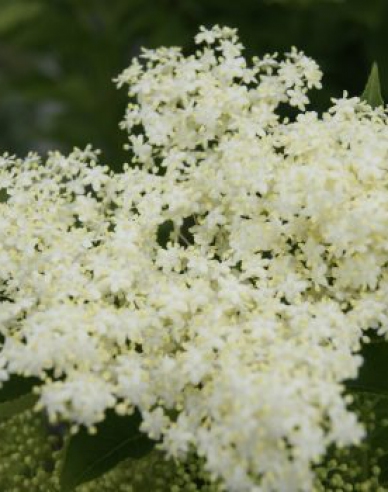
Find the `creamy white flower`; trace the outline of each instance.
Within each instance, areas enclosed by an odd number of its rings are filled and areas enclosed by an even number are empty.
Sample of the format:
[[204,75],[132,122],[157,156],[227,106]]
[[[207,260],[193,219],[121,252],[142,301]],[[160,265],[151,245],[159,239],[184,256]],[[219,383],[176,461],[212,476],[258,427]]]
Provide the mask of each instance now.
[[[363,438],[363,429],[345,403],[343,381],[356,377],[362,361],[358,353],[364,332],[371,327],[384,337],[388,332],[388,164],[388,122],[384,109],[373,109],[356,98],[339,98],[325,115],[305,111],[309,88],[320,88],[321,73],[315,62],[294,48],[282,59],[270,54],[251,63],[244,58],[236,30],[217,26],[198,33],[196,55],[184,56],[180,48],[147,49],[116,79],[119,86],[128,85],[130,100],[122,126],[128,133],[134,160],[116,175],[96,163],[99,155],[88,146],[65,157],[54,151],[44,163],[35,153],[22,160],[7,155],[0,159],[0,179],[8,198],[0,204],[0,282],[1,288],[0,333],[4,338],[0,358],[0,381],[6,381],[12,373],[41,377],[40,402],[53,420],[62,418],[90,427],[103,419],[106,409],[115,408],[120,414],[137,407],[143,416],[142,430],[161,441],[167,453],[182,460],[191,449],[204,458],[208,471],[232,492],[310,491],[313,483],[312,467],[331,445],[351,445]],[[302,111],[294,120],[282,119],[277,109],[284,102]]]

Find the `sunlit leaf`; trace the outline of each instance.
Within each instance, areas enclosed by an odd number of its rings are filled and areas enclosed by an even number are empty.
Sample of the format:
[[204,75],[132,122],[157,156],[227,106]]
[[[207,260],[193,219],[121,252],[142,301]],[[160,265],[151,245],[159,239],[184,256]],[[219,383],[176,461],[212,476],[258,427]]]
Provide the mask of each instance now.
[[24,395],[31,393],[33,387],[37,385],[40,381],[36,378],[30,377],[24,377],[16,375],[12,375],[8,381],[4,382],[3,386],[0,389],[0,403],[10,401],[18,398]]
[[96,435],[90,435],[84,428],[71,438],[67,447],[60,479],[61,492],[71,492],[79,485],[94,479],[102,475],[113,468],[122,461],[129,458],[138,459],[149,453],[154,448],[154,443],[138,430],[142,417],[137,413],[123,418],[113,412],[109,412],[102,423],[98,427]]
[[26,22],[32,21],[40,12],[42,8],[42,5],[32,0],[27,1],[29,2],[13,0],[12,2],[4,3],[1,10],[0,23],[0,34],[4,34],[21,25]]
[[0,403],[0,421],[5,420],[25,411],[32,408],[35,404],[37,400],[37,396],[31,393],[27,394],[12,400]]
[[374,108],[384,105],[384,103],[381,92],[381,88],[378,67],[376,63],[373,64],[366,86],[362,95],[361,99],[365,101]]

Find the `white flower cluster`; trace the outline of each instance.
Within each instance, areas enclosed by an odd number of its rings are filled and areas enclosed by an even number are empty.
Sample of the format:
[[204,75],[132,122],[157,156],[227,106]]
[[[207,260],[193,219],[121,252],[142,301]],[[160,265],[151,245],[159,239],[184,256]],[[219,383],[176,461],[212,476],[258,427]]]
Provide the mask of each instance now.
[[[206,460],[208,470],[232,492],[291,492],[312,490],[312,467],[332,444],[342,446],[358,442],[364,432],[349,409],[342,382],[356,376],[362,360],[357,354],[365,329],[374,328],[383,336],[388,330],[388,123],[383,109],[372,109],[357,98],[337,100],[324,116],[305,111],[308,88],[320,87],[321,74],[315,62],[294,49],[282,60],[270,55],[247,64],[234,29],[215,27],[197,34],[198,52],[186,58],[178,48],[145,51],[117,80],[129,86],[130,103],[122,126],[127,129],[134,162],[117,175],[96,164],[98,155],[88,147],[66,157],[53,152],[44,163],[33,153],[22,161],[5,155],[0,162],[0,182],[7,199],[0,205],[0,281],[1,291],[0,330],[5,340],[0,355],[2,381],[14,373],[41,377],[40,403],[53,419],[64,418],[90,427],[102,420],[108,407],[125,414],[137,406],[143,414],[143,430],[159,440],[169,454],[182,460],[193,449]],[[278,116],[281,103],[301,109],[293,121]]]

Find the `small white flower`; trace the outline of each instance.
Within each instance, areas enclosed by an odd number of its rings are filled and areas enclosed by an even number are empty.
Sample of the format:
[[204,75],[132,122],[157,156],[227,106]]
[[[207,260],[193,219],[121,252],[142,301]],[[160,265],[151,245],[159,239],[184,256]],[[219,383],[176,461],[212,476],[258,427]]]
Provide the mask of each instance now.
[[[281,59],[275,54],[248,62],[235,29],[217,26],[211,29],[202,28],[196,37],[197,53],[185,57],[179,47],[144,51],[117,80],[118,86],[127,85],[130,100],[122,126],[127,132],[134,159],[117,175],[97,164],[98,153],[89,146],[66,157],[53,151],[44,162],[33,153],[22,161],[6,154],[0,160],[0,182],[7,188],[8,201],[0,203],[0,278],[1,290],[0,331],[4,339],[0,354],[0,384],[14,374],[41,377],[40,403],[52,419],[64,419],[90,427],[103,419],[107,409],[116,408],[118,412],[137,407],[143,416],[142,430],[161,442],[167,453],[182,460],[193,448],[205,461],[206,470],[232,492],[260,492],[313,490],[313,466],[331,445],[351,445],[362,440],[363,431],[343,394],[343,381],[356,377],[363,358],[356,353],[367,328],[388,336],[388,164],[388,120],[384,111],[343,95],[324,115],[305,111],[310,87],[320,88],[321,72],[315,62],[294,48]],[[295,106],[300,112],[293,121],[280,117],[280,104]]]

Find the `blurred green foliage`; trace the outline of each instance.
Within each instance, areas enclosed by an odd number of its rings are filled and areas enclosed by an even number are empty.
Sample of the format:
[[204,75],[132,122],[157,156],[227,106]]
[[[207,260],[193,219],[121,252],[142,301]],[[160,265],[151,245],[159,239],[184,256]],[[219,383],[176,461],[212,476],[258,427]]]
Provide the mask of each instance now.
[[388,0],[382,0],[194,0],[0,0],[0,149],[24,155],[30,149],[44,151],[52,147],[67,151],[75,145],[82,146],[89,142],[102,149],[108,162],[114,167],[128,158],[122,148],[126,136],[116,129],[124,111],[126,100],[125,91],[117,91],[111,81],[139,51],[140,46],[177,45],[192,49],[192,39],[199,25],[225,24],[238,28],[249,55],[288,50],[293,44],[316,59],[325,72],[324,89],[313,95],[313,106],[321,110],[328,106],[331,97],[339,97],[345,89],[351,94],[361,95],[372,61],[376,60],[379,66],[383,91],[388,89],[388,59],[385,55],[388,24]]

